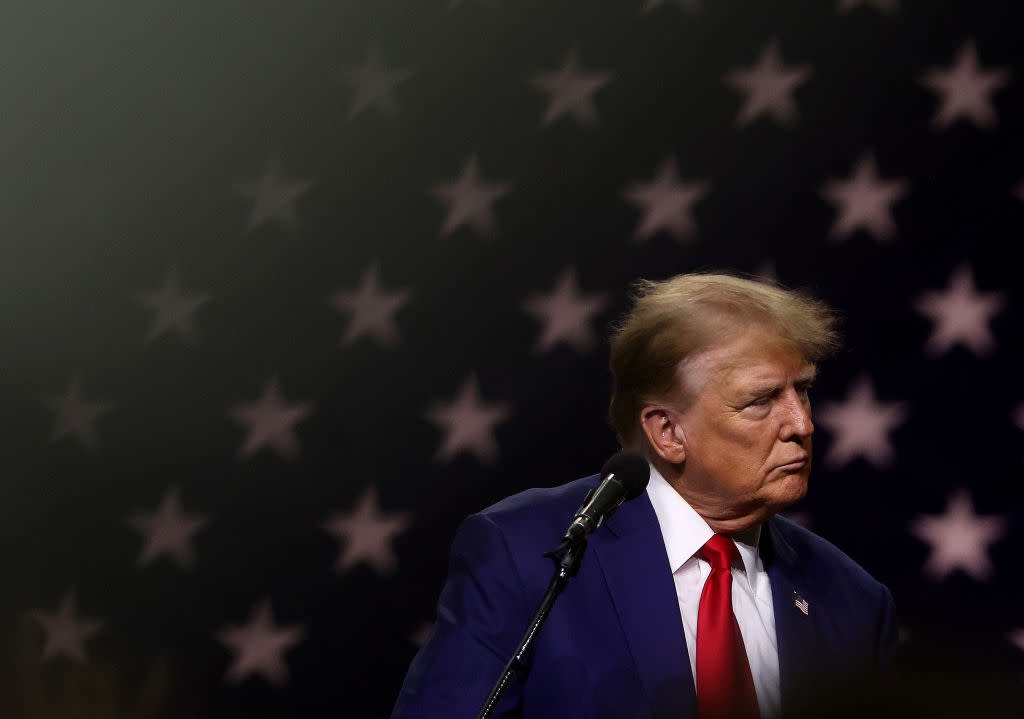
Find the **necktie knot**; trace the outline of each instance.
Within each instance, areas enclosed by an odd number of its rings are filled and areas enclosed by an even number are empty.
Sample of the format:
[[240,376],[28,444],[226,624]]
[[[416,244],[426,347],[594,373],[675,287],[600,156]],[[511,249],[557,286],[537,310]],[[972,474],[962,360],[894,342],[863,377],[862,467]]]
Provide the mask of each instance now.
[[733,562],[739,557],[739,553],[733,541],[725,535],[715,533],[699,550],[699,555],[709,563],[712,569],[730,569]]

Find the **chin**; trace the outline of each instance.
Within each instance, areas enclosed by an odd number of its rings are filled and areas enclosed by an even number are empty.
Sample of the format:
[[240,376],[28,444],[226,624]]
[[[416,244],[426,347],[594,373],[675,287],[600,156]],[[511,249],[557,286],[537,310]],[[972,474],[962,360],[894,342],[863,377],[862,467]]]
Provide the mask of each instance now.
[[770,493],[767,503],[773,514],[783,510],[806,496],[808,484],[806,474],[800,473],[786,475],[770,485]]

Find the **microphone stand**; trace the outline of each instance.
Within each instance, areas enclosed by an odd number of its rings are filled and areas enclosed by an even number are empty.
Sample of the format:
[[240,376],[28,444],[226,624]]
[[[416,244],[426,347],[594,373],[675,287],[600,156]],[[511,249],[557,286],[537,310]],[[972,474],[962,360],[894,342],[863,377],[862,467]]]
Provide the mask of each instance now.
[[525,660],[550,613],[558,597],[570,579],[577,574],[581,560],[587,546],[586,537],[581,537],[576,540],[565,539],[559,546],[543,555],[552,559],[555,564],[555,572],[541,601],[517,647],[478,713],[475,719],[486,719],[491,716],[515,675],[524,679],[529,670]]

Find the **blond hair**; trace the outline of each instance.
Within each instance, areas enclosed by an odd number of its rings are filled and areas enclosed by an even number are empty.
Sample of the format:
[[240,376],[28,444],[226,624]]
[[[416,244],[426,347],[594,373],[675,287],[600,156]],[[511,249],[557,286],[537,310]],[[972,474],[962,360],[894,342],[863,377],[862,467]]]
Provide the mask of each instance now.
[[662,281],[640,280],[635,284],[631,309],[614,328],[611,339],[610,366],[613,382],[608,419],[623,446],[630,446],[637,438],[640,411],[650,402],[667,399],[680,388],[680,369],[686,360],[725,341],[733,331],[754,324],[768,327],[789,343],[809,362],[815,363],[838,348],[835,314],[826,304],[805,294],[726,274],[684,274]]

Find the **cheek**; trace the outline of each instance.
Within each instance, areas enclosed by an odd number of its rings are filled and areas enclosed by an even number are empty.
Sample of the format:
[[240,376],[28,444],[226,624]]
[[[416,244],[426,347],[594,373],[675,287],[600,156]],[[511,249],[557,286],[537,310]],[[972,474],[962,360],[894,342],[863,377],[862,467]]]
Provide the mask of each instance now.
[[777,452],[778,440],[777,429],[764,427],[748,436],[748,442],[746,456],[757,466],[753,468],[762,476],[771,470],[779,456]]
[[718,438],[720,442],[739,448],[746,449],[759,445],[759,437],[763,434],[765,421],[754,421],[736,416],[732,416],[725,420],[721,421],[712,426],[710,434]]
[[766,426],[756,425],[758,426],[735,427],[731,428],[727,435],[728,444],[739,458],[743,457],[745,461],[762,463],[772,451],[775,443],[776,434]]
[[759,432],[751,431],[748,427],[746,431],[734,430],[724,435],[718,455],[714,460],[736,480],[742,485],[753,480],[762,474],[773,444],[764,440]]

